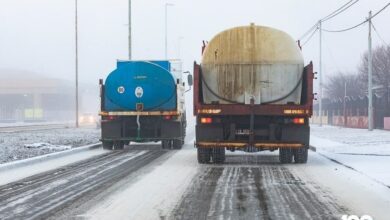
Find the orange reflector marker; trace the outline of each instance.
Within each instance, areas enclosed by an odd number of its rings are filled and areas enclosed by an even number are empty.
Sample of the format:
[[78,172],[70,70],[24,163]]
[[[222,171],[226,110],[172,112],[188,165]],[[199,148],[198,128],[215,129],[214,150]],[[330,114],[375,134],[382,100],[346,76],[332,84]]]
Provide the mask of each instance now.
[[293,121],[294,124],[304,124],[305,123],[305,119],[303,118],[294,118]]
[[204,124],[208,124],[212,123],[212,118],[201,118],[201,123]]

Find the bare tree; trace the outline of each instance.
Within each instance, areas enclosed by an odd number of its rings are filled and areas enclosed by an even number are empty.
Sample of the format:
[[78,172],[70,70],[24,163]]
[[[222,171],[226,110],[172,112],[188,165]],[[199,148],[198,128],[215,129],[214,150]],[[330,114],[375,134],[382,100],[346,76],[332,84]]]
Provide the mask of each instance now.
[[[374,49],[372,55],[372,62],[373,86],[377,92],[381,91],[382,93],[387,94],[387,99],[389,102],[389,97],[390,75],[390,46],[381,46]],[[365,92],[367,91],[368,83],[368,53],[366,52],[363,56],[360,64],[358,68],[360,85]]]
[[328,78],[328,82],[325,85],[326,94],[328,98],[333,99],[340,98],[344,98],[345,92],[345,87],[346,89],[346,95],[349,96],[358,96],[363,94],[359,82],[359,76],[356,74],[350,73],[346,73],[338,72],[338,73]]

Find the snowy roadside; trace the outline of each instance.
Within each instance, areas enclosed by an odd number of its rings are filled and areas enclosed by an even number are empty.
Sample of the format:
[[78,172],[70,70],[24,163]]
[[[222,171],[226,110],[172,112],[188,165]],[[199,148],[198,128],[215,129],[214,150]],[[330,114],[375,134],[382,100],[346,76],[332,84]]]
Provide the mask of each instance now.
[[100,129],[92,128],[66,128],[64,129],[57,129],[45,130],[29,131],[9,133],[0,133],[0,164],[13,161],[24,159],[46,154],[65,150],[99,142],[100,133]]
[[0,123],[0,128],[5,127],[11,127],[28,126],[47,125],[60,124],[69,125],[73,125],[74,123],[74,121],[52,121],[48,122],[22,122],[4,123]]
[[318,153],[337,163],[339,163],[368,177],[378,183],[390,188],[390,132],[388,131],[379,130],[369,131],[365,129],[357,129],[326,126],[320,127],[316,125],[311,125],[311,137],[310,144],[316,148]]

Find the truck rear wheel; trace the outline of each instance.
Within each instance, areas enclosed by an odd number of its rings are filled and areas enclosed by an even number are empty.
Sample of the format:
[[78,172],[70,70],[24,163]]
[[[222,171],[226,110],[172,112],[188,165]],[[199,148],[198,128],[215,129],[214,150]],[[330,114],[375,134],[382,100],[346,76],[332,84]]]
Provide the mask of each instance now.
[[123,141],[114,141],[113,145],[113,149],[116,150],[123,150],[124,149],[124,145],[125,145]]
[[110,150],[112,150],[113,144],[113,142],[111,141],[103,141],[102,143],[103,149]]
[[217,164],[221,164],[225,162],[225,148],[217,147],[219,148],[213,148],[212,152],[212,156],[213,162]]
[[173,149],[181,149],[183,144],[181,139],[174,139],[173,142]]
[[186,126],[182,126],[183,131],[182,129],[183,132],[182,137],[182,144],[184,145],[185,144],[186,130]]
[[170,140],[163,140],[161,141],[162,149],[171,149],[171,147],[172,141]]
[[291,149],[289,148],[279,148],[279,158],[280,162],[284,164],[291,163],[292,163],[293,155],[293,153]]
[[198,147],[197,150],[197,155],[198,163],[202,164],[209,163],[210,163],[211,157],[211,150],[210,148],[206,148]]
[[295,149],[293,151],[294,159],[295,163],[307,163],[308,155],[308,149],[305,147],[301,147],[303,148]]

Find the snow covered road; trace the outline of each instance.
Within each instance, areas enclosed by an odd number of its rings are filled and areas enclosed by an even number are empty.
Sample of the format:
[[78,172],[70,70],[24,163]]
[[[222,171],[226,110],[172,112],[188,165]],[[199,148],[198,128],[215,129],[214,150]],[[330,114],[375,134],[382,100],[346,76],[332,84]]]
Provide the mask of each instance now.
[[26,178],[20,181],[7,184],[0,187],[0,219],[38,219],[47,218],[70,205],[74,205],[78,199],[96,195],[110,186],[166,153],[166,151],[114,151],[60,168]]
[[194,182],[171,215],[171,219],[290,219],[337,219],[348,211],[344,208],[339,204],[322,188],[316,184],[300,177],[299,172],[293,174],[290,170],[289,166],[283,166],[279,164],[279,160],[277,155],[230,155],[227,157],[228,165],[222,166],[202,166],[198,175],[194,178]]
[[[226,164],[222,165],[207,164],[202,166],[197,163],[196,150],[193,146],[194,132],[189,132],[183,149],[176,151],[164,151],[159,149],[159,145],[133,145],[124,151],[104,152],[86,160],[43,173],[12,183],[0,187],[0,219],[24,218],[75,219],[251,219],[340,219],[344,215],[370,215],[374,219],[385,220],[389,219],[388,211],[390,207],[390,188],[386,186],[388,172],[386,168],[378,169],[375,160],[358,158],[350,161],[344,158],[339,158],[343,164],[327,156],[334,154],[340,156],[352,157],[338,152],[355,153],[353,146],[363,152],[364,138],[352,140],[354,134],[343,134],[352,138],[331,140],[327,133],[337,132],[336,128],[319,129],[314,127],[312,139],[319,152],[310,152],[308,164],[279,164],[278,153],[264,152],[252,154],[236,152],[227,154]],[[387,146],[386,133],[379,132],[383,136],[381,141]],[[377,149],[372,152],[386,154],[386,149]],[[389,157],[382,156],[380,162],[385,164]],[[352,133],[361,132],[353,130]]]

